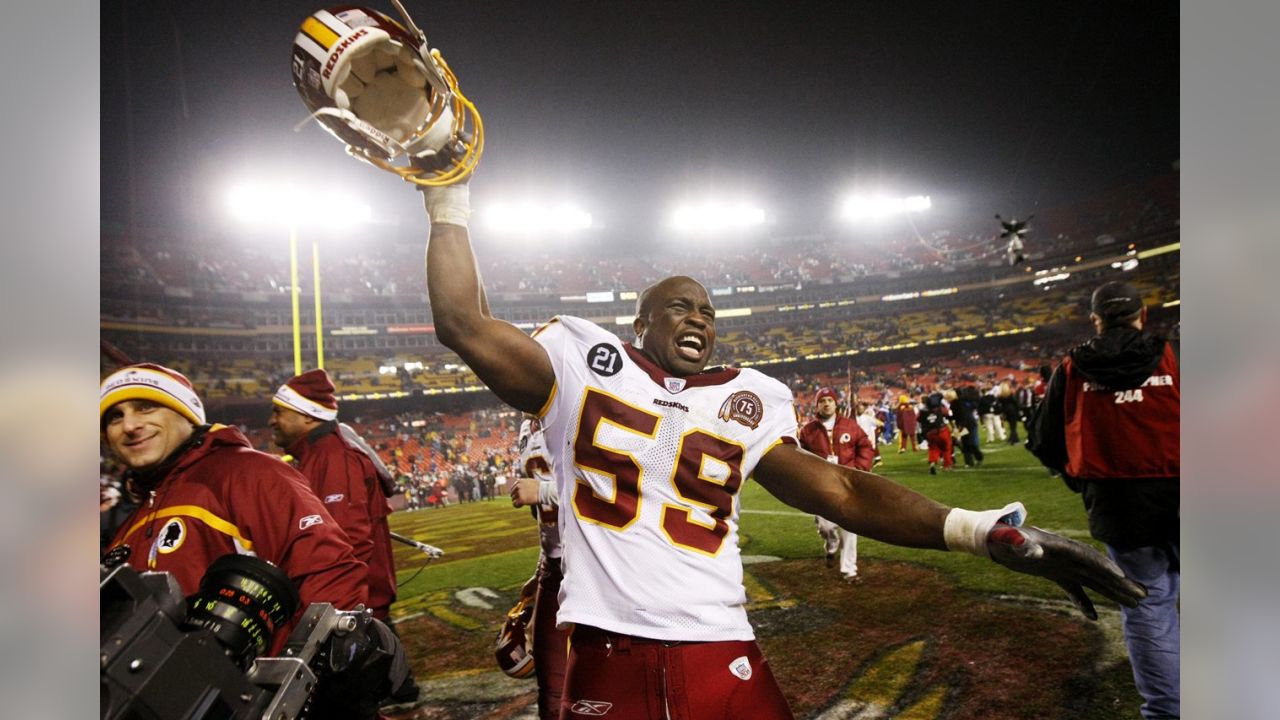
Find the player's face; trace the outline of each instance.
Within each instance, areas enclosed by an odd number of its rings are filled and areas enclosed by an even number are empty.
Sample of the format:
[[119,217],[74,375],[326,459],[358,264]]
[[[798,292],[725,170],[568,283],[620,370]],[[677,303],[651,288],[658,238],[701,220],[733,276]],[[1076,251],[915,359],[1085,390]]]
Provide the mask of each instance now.
[[193,431],[193,424],[180,414],[166,407],[147,400],[126,400],[115,405],[107,411],[105,432],[108,445],[115,456],[130,469],[139,470],[151,468],[164,460],[177,448],[190,437]]
[[659,366],[677,376],[696,374],[706,367],[712,354],[715,338],[715,311],[705,288],[699,283],[689,278],[675,277],[664,281],[652,289],[647,316],[647,322],[641,330],[643,351]]
[[822,419],[827,419],[834,415],[836,410],[836,403],[835,399],[828,396],[825,396],[817,402],[816,409],[817,415]]
[[286,449],[313,428],[315,423],[307,416],[292,410],[273,403],[272,410],[268,423],[272,431],[274,443],[282,449]]

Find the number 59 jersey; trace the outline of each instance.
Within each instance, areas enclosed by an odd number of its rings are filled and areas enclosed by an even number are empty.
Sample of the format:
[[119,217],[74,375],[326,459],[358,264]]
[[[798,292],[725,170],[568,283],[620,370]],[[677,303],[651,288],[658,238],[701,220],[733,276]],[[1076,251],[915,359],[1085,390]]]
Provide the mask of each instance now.
[[761,458],[778,443],[796,443],[796,418],[790,389],[755,370],[727,368],[681,378],[670,376],[642,353],[596,325],[577,317],[559,316],[533,334],[546,349],[555,372],[556,386],[541,415],[558,484],[564,573],[558,622],[590,625],[616,632],[662,640],[710,641],[754,639],[747,618],[737,531],[740,489]]

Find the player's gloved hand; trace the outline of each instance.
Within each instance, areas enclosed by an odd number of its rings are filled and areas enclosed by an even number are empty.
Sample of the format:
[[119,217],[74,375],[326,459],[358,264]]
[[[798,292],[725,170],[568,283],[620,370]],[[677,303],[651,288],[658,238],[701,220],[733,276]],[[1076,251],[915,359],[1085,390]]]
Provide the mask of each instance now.
[[1083,588],[1089,588],[1110,599],[1128,607],[1134,607],[1148,594],[1144,586],[1128,578],[1114,561],[1091,547],[1080,542],[1032,527],[1019,527],[1001,522],[995,524],[987,535],[987,550],[994,561],[1012,570],[1049,579],[1064,589],[1083,614],[1091,620],[1097,620],[1097,612]]

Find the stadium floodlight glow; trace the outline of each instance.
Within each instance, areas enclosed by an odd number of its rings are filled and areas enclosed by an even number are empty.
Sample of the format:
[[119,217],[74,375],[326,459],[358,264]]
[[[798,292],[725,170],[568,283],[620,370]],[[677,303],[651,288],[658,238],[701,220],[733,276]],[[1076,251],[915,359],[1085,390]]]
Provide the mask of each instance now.
[[339,190],[304,190],[292,184],[250,182],[233,186],[227,193],[227,204],[232,216],[241,222],[278,226],[305,226],[313,224],[328,226],[347,226],[368,222],[372,217],[372,207]]
[[670,218],[670,228],[684,233],[698,235],[712,235],[727,232],[744,230],[763,225],[765,221],[765,213],[763,209],[749,202],[709,200],[700,202],[680,204],[672,212]]
[[585,230],[593,226],[593,216],[572,202],[547,203],[525,200],[516,202],[496,203],[484,209],[481,215],[487,228],[499,233],[525,235],[539,235],[555,232],[569,232]]
[[[369,221],[373,215],[370,206],[336,189],[302,189],[287,181],[254,181],[235,185],[227,193],[226,200],[232,216],[243,223],[288,229],[290,260],[290,277],[295,375],[302,372],[297,251],[297,235],[300,227],[348,228]],[[313,289],[315,306],[314,325],[317,368],[324,369],[322,311],[318,244],[312,240]]]
[[920,212],[930,209],[932,205],[930,196],[912,196],[901,198],[891,198],[880,195],[870,196],[855,195],[846,199],[842,206],[841,213],[842,218],[851,222],[881,219],[896,215],[901,215],[912,212]]

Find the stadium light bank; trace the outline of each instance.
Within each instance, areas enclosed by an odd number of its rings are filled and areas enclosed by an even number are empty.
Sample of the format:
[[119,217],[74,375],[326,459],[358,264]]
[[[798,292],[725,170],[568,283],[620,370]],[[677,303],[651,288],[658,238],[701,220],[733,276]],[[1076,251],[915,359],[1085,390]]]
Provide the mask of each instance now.
[[669,225],[671,229],[686,235],[706,236],[745,231],[764,225],[766,218],[764,209],[748,201],[706,200],[705,201],[684,203],[676,206],[669,215]]
[[845,222],[854,223],[884,219],[889,217],[928,210],[932,207],[931,197],[918,195],[900,198],[893,198],[882,196],[871,196],[855,195],[847,198],[841,206],[840,216]]
[[578,204],[571,202],[542,202],[531,200],[496,202],[480,212],[485,227],[495,233],[524,236],[539,236],[548,234],[588,230],[594,226],[592,214],[582,209]]

